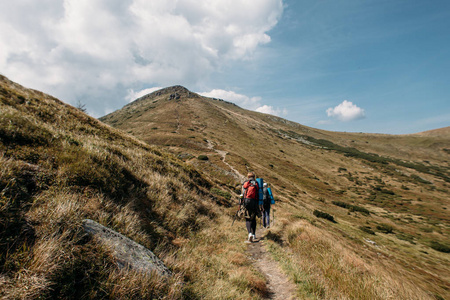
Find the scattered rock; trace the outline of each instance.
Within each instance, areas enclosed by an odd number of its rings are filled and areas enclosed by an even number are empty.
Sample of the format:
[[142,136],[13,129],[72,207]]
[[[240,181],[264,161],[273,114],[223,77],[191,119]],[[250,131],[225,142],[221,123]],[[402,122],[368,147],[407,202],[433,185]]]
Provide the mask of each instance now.
[[175,100],[173,99],[177,100],[180,99],[180,95],[176,92],[172,94],[170,94],[169,99],[170,100]]
[[172,273],[154,253],[148,249],[125,236],[90,219],[85,219],[83,222],[83,227],[86,232],[92,235],[107,247],[112,250],[113,254],[117,261],[120,268],[129,268],[144,272],[150,272],[155,271],[160,275],[168,277],[172,275]]
[[373,241],[369,239],[364,239],[366,242],[371,244],[375,246],[377,245],[376,242]]

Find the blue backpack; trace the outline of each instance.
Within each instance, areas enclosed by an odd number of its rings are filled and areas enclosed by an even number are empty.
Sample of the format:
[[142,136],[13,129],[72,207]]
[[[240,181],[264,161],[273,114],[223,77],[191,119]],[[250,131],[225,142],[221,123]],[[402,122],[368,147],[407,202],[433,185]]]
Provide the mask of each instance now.
[[259,205],[263,205],[263,182],[264,184],[263,178],[257,178],[256,180],[258,184],[259,190]]
[[268,187],[267,190],[269,194],[270,198],[271,204],[275,204],[275,200],[274,198],[270,187]]

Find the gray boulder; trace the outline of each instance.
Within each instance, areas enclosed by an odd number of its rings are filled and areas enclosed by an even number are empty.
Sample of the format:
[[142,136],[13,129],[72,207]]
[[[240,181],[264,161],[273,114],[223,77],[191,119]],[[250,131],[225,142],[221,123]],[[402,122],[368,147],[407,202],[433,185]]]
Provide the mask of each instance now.
[[111,250],[120,268],[130,268],[138,271],[147,272],[155,271],[160,275],[167,277],[172,276],[172,273],[154,253],[148,249],[125,236],[90,219],[86,219],[82,221],[84,230],[88,233],[92,235]]

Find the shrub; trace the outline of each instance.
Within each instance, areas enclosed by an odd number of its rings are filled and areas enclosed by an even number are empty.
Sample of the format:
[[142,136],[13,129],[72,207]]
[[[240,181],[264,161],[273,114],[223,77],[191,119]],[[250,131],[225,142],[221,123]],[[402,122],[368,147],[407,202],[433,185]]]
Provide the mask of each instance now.
[[352,205],[344,202],[338,201],[332,201],[333,204],[337,206],[349,209],[352,212],[357,211],[362,213],[365,214],[369,215],[370,213],[370,211],[365,208],[356,205]]
[[417,182],[425,184],[432,184],[432,183],[428,181],[417,175],[413,174],[410,177],[416,181]]
[[319,218],[323,218],[330,221],[334,223],[336,223],[336,221],[335,221],[333,216],[329,214],[318,210],[314,210],[313,214],[315,214],[313,215]]
[[401,240],[407,241],[413,244],[415,244],[414,239],[414,237],[413,236],[409,234],[400,233],[396,235],[397,238]]
[[435,250],[441,252],[446,253],[450,253],[450,247],[446,245],[442,244],[437,241],[431,241],[430,243],[430,247]]
[[202,160],[206,161],[209,160],[209,159],[207,155],[199,155],[198,158],[198,160]]
[[362,231],[372,235],[375,235],[375,232],[370,228],[372,227],[366,226],[361,226],[358,228]]
[[390,234],[388,233],[393,233],[393,227],[387,224],[376,225],[377,230],[378,230],[383,233]]
[[231,194],[228,192],[223,191],[217,188],[212,188],[211,191],[211,193],[221,196],[228,200],[232,199],[231,198]]

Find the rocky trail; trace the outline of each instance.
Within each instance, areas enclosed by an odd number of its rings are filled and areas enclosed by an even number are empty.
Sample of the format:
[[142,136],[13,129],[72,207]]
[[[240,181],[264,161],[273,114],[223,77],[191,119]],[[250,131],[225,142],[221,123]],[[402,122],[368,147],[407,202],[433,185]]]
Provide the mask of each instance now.
[[254,242],[248,245],[247,253],[250,258],[256,267],[265,275],[269,292],[266,299],[283,300],[288,300],[297,299],[295,286],[282,271],[278,263],[271,258],[264,245],[266,229],[259,229],[258,227],[256,234],[257,240]]

